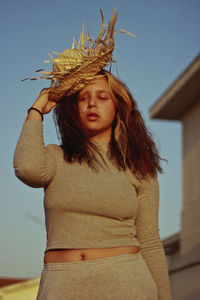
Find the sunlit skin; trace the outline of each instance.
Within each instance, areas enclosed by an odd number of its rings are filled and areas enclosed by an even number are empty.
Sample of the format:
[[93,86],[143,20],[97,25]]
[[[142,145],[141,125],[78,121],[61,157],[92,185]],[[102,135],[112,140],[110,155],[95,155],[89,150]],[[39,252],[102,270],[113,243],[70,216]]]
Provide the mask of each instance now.
[[99,141],[110,141],[111,137],[112,129],[112,124],[115,118],[116,110],[116,104],[114,100],[111,96],[109,90],[106,78],[98,78],[93,80],[80,92],[78,102],[78,107],[80,119],[83,126],[87,131],[89,136],[90,140]]

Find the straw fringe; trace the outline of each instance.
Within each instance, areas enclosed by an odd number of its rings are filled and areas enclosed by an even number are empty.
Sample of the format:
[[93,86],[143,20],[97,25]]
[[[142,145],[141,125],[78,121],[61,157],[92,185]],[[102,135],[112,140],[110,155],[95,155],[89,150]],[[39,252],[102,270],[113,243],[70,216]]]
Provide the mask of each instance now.
[[47,79],[51,81],[51,87],[50,100],[59,101],[63,96],[72,94],[83,88],[89,81],[93,79],[96,74],[108,64],[110,64],[114,62],[112,54],[114,47],[114,33],[126,33],[132,36],[134,35],[122,29],[115,31],[114,29],[118,15],[115,8],[113,10],[112,18],[107,27],[105,28],[103,12],[100,10],[102,22],[99,34],[96,40],[91,39],[89,32],[87,36],[84,32],[85,24],[84,22],[78,44],[73,37],[72,49],[66,49],[61,53],[53,52],[53,54],[58,56],[55,59],[49,52],[49,60],[43,61],[46,63],[53,63],[53,71],[45,70],[40,69],[35,72],[39,73],[46,75],[44,76],[23,79],[22,81],[27,80]]

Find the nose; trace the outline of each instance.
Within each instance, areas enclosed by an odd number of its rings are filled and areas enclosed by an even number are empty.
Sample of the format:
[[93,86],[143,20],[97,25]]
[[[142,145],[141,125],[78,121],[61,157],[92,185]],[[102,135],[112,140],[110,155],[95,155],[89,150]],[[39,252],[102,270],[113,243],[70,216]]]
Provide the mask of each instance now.
[[93,95],[91,95],[88,100],[87,107],[88,105],[88,108],[96,107],[97,105],[97,100],[95,96]]

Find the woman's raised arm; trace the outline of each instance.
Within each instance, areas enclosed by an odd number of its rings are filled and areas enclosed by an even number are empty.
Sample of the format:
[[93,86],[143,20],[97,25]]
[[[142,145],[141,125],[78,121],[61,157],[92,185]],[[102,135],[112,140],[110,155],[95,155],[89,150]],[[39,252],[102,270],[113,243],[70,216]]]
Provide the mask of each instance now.
[[42,115],[50,112],[57,103],[49,100],[49,95],[50,89],[43,89],[39,96],[33,104],[32,107],[37,109],[29,109],[28,115],[24,124],[15,150],[13,162],[15,174],[21,181],[28,185],[32,187],[45,187],[52,179],[55,173],[56,165],[54,157],[49,146],[45,147],[44,143],[43,134]]

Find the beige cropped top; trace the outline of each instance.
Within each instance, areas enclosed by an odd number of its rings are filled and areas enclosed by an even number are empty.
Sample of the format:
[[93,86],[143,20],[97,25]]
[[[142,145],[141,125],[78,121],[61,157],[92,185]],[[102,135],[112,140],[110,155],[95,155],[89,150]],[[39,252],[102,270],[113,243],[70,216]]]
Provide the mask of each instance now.
[[106,154],[107,144],[98,144],[106,164],[97,171],[90,168],[84,163],[68,163],[64,160],[63,151],[60,146],[54,144],[45,146],[43,139],[43,128],[42,123],[34,120],[27,120],[24,124],[14,155],[14,167],[16,176],[27,185],[37,188],[44,188],[44,203],[47,238],[46,250],[61,248],[99,248],[140,245],[143,256],[157,285],[160,299],[170,299],[169,283],[165,255],[159,235],[158,222],[159,190],[157,178],[140,182],[128,171],[120,171],[110,162]]

